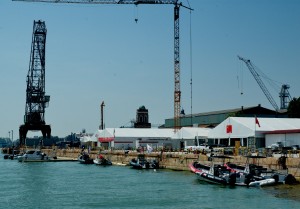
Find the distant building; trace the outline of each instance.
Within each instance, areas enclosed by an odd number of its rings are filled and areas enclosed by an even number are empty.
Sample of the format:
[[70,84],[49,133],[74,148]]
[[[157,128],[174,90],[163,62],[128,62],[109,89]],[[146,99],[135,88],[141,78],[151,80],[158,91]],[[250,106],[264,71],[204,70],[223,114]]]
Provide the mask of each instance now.
[[141,106],[141,108],[140,106],[138,110],[137,108],[136,117],[136,122],[134,124],[134,128],[151,128],[151,123],[149,123],[149,120],[148,109],[145,108],[145,106]]
[[[260,104],[258,106],[248,107],[243,107],[232,109],[210,112],[185,115],[181,115],[180,118],[180,126],[183,127],[207,127],[211,128],[215,127],[219,124],[221,123],[229,117],[251,117],[256,116],[262,118],[287,118],[287,114],[283,113],[279,113],[277,112],[263,107],[262,108]],[[165,123],[163,127],[164,128],[170,128],[174,127],[174,118],[168,118],[170,119],[165,119]]]
[[0,145],[1,149],[3,147],[8,147],[12,145],[12,143],[10,139],[8,138],[0,138]]

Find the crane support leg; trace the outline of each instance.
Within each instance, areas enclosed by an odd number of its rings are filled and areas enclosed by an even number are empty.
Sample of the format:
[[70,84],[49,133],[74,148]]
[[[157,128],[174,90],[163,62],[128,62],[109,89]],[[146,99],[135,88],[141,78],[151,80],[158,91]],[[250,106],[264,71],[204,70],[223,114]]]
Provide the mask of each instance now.
[[26,125],[21,125],[19,129],[19,133],[20,145],[21,146],[25,145],[25,141],[28,131],[41,131],[44,139],[46,138],[50,138],[51,136],[51,129],[50,125],[28,125],[24,124]]

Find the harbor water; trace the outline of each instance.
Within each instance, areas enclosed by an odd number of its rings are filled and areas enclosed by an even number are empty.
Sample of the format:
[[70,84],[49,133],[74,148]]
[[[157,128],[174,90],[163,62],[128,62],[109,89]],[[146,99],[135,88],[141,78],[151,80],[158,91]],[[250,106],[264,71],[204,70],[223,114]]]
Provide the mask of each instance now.
[[186,171],[173,171],[164,169],[158,170],[134,170],[127,166],[112,166],[104,167],[93,165],[84,165],[77,162],[50,162],[20,163],[15,160],[4,160],[2,155],[0,155],[0,208],[36,208],[40,209],[61,208],[117,208],[143,208],[147,209],[170,208],[178,209],[189,208],[200,208],[207,209],[226,208],[247,209],[251,208],[262,209],[268,208],[277,209],[290,208],[288,209],[300,208],[300,186],[293,186],[283,185],[261,188],[231,187],[222,186],[204,183],[198,181],[195,175]]

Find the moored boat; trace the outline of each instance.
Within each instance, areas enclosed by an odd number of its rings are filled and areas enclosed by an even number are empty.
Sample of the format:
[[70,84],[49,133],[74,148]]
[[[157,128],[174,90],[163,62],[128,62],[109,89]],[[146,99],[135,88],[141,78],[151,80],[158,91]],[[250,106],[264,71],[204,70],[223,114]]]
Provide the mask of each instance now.
[[213,156],[212,159],[210,167],[209,165],[209,170],[207,170],[207,165],[205,168],[201,163],[195,164],[194,163],[192,168],[196,168],[195,174],[196,174],[199,180],[208,182],[209,183],[219,184],[226,185],[235,185],[236,181],[236,173],[231,173],[231,170],[226,168],[223,164],[215,164],[213,160],[217,158],[225,160],[225,159],[232,158],[228,156]]
[[99,154],[96,159],[93,160],[93,163],[97,165],[107,166],[108,165],[112,165],[112,162],[108,159],[104,158],[103,155]]
[[94,159],[90,158],[89,154],[85,153],[82,153],[82,154],[78,156],[77,160],[82,164],[94,164],[93,160]]
[[138,159],[133,159],[130,161],[130,165],[132,168],[139,169],[155,169],[159,168],[159,163],[155,160],[147,160],[145,159],[145,155],[143,154],[139,154],[137,158]]
[[296,181],[291,174],[278,172],[277,171],[268,169],[258,165],[248,163],[250,159],[255,159],[257,160],[262,158],[266,158],[267,157],[259,156],[247,156],[246,165],[244,166],[239,166],[234,164],[228,163],[224,164],[228,169],[232,169],[233,170],[241,175],[248,177],[249,178],[245,180],[245,184],[249,186],[262,186],[278,184],[282,184],[286,183],[291,184],[295,183]]
[[44,153],[40,150],[29,150],[27,151],[22,155],[17,156],[18,161],[21,162],[36,162],[49,161],[51,158]]

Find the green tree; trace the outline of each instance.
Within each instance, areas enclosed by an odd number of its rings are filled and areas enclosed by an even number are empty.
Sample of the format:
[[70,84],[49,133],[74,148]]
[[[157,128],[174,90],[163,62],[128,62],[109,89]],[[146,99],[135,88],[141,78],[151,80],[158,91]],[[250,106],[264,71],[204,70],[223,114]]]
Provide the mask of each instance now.
[[290,118],[300,118],[300,96],[297,100],[297,98],[293,98],[290,102],[288,106],[287,113]]

